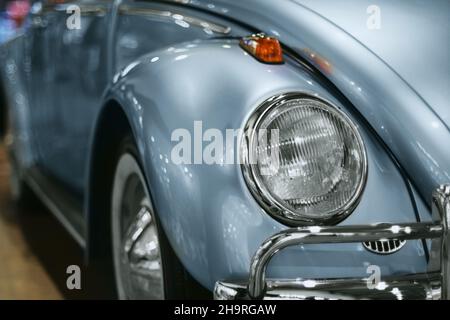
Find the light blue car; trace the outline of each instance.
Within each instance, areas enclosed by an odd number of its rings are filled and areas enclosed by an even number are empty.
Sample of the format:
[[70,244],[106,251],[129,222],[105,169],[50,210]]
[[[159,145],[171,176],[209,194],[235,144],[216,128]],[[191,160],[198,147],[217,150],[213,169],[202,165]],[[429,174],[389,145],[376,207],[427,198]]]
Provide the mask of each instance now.
[[450,2],[446,0],[417,1],[215,0],[146,1],[142,0],[34,1],[23,31],[0,48],[0,126],[10,153],[13,195],[17,201],[28,201],[31,191],[45,203],[86,252],[86,261],[110,274],[120,299],[159,299],[211,297],[218,299],[447,299],[449,290],[450,154]]

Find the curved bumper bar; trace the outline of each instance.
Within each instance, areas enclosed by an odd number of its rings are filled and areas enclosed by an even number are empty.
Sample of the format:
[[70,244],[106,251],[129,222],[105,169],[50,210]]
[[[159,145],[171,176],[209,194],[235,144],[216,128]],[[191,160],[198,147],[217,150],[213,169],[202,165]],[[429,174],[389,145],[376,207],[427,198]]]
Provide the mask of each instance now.
[[[272,236],[261,245],[253,257],[250,268],[250,273],[248,282],[217,281],[213,295],[217,299],[233,300],[246,299],[428,299],[449,299],[449,280],[450,275],[449,258],[450,243],[448,228],[450,221],[450,185],[439,187],[433,194],[433,201],[432,205],[433,217],[438,218],[438,222],[424,223],[357,225],[351,226],[309,227],[288,229]],[[347,243],[386,240],[391,239],[404,240],[427,239],[434,239],[439,242],[440,272],[417,274],[385,278],[375,286],[371,286],[369,278],[353,279],[346,278],[340,279],[321,279],[307,280],[303,279],[283,280],[266,280],[265,274],[267,266],[275,254],[286,247],[298,245],[328,243]]]

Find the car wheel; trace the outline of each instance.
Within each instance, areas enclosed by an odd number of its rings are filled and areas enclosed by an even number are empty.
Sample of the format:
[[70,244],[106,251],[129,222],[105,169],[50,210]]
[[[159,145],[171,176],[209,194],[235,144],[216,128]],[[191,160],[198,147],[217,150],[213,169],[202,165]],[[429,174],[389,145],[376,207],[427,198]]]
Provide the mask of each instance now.
[[150,193],[140,164],[136,146],[131,138],[127,138],[122,142],[118,158],[113,183],[111,215],[113,261],[114,265],[117,293],[119,299],[185,299],[203,295],[206,290],[202,288],[189,276],[171,248],[160,224],[152,202]]

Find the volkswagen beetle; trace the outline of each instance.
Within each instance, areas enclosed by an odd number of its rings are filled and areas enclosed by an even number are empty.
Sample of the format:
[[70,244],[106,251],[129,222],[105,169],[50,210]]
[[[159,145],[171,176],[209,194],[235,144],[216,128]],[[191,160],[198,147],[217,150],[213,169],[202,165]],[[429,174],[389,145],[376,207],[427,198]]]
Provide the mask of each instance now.
[[373,299],[447,299],[449,286],[448,227],[450,212],[450,102],[449,1],[370,1],[254,0],[183,0],[161,1],[129,0],[35,0],[21,32],[1,46],[1,122],[12,165],[11,189],[16,201],[29,201],[31,192],[37,194],[85,250],[88,262],[113,271],[119,299],[190,298],[205,294],[221,299]]

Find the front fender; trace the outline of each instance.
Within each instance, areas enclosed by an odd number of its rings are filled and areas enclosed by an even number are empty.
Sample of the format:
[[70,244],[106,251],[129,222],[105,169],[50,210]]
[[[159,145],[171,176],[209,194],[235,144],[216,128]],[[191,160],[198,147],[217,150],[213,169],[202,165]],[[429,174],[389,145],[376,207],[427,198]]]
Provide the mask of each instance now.
[[[266,99],[276,94],[299,91],[318,95],[332,102],[347,113],[357,124],[365,142],[368,155],[369,171],[365,191],[357,208],[342,224],[363,224],[379,222],[416,222],[415,202],[398,168],[352,107],[335,93],[325,89],[318,76],[288,59],[284,65],[268,65],[260,63],[243,51],[233,39],[190,42],[148,54],[126,67],[115,79],[115,83],[107,97],[118,101],[130,120],[142,158],[145,172],[156,210],[172,247],[188,271],[205,287],[212,289],[216,280],[247,277],[251,258],[260,244],[268,237],[286,228],[266,214],[254,199],[247,188],[239,165],[208,165],[204,164],[176,165],[171,160],[172,149],[177,143],[170,140],[175,129],[187,129],[194,138],[194,121],[202,121],[203,132],[210,128],[219,129],[225,137],[225,130],[242,128],[254,109]],[[269,277],[307,277],[311,278],[365,276],[368,265],[380,265],[383,274],[426,272],[426,262],[424,250],[420,241],[410,241],[401,251],[389,256],[376,255],[364,250],[362,244],[316,245],[287,249],[274,259],[269,270]],[[224,151],[237,153],[238,142],[233,147]]]

